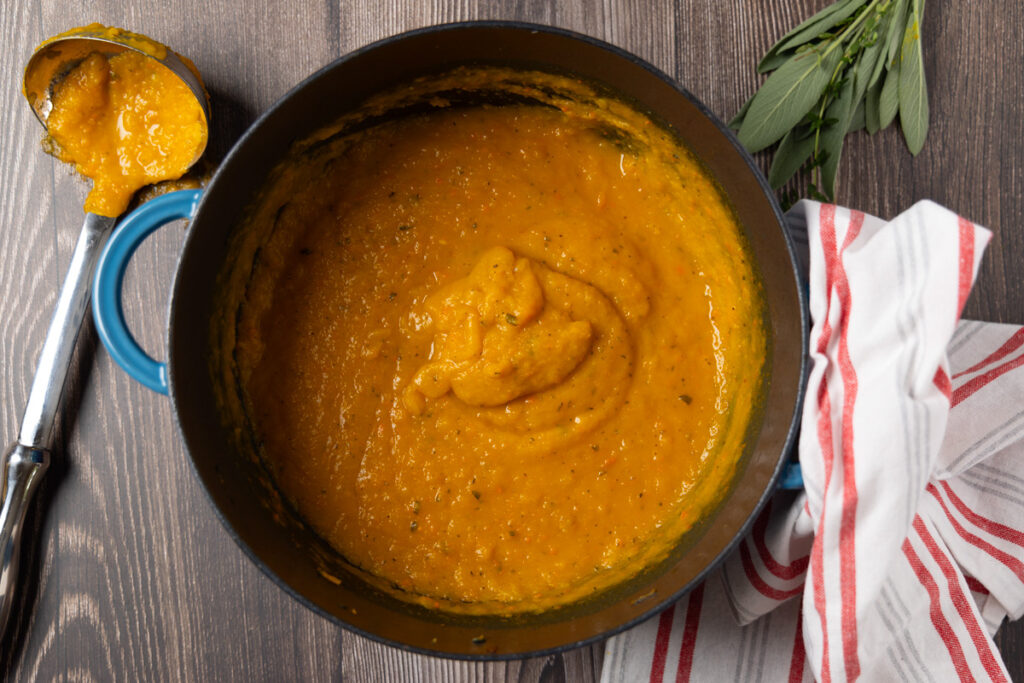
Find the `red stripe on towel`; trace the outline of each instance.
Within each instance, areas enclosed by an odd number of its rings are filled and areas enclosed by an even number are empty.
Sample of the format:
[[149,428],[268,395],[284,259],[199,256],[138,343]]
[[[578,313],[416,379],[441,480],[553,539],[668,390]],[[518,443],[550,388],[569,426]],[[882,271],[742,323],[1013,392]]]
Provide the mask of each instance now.
[[834,282],[835,268],[838,257],[835,250],[835,224],[834,220],[836,207],[832,205],[822,205],[820,211],[820,219],[823,225],[831,225],[831,240],[829,244],[825,244],[825,238],[822,233],[822,246],[825,275],[825,299],[826,311],[823,317],[821,335],[816,349],[819,354],[825,354],[831,340],[832,328],[828,309],[831,301],[831,294],[834,288]]
[[660,616],[654,650],[650,678],[651,683],[660,683],[663,679],[664,671],[674,615],[675,605],[663,611]]
[[955,407],[988,384],[1002,375],[1024,364],[1024,355],[1021,355],[987,372],[972,379],[956,389],[953,394],[951,402],[951,406]]
[[742,566],[747,579],[756,590],[766,597],[774,600],[782,601],[799,594],[803,591],[803,586],[800,585],[788,590],[780,590],[769,585],[759,576],[754,566],[746,543],[744,542],[739,545],[739,552]]
[[[819,616],[822,636],[822,658],[820,672],[822,683],[831,683],[831,672],[824,578],[824,544],[826,513],[828,506],[828,491],[832,481],[834,454],[831,414],[831,403],[828,391],[827,376],[822,376],[818,391],[818,418],[816,428],[824,462],[825,482],[820,515],[812,549],[811,569],[814,607]],[[830,302],[837,255],[835,251],[835,205],[822,205],[820,209],[820,219],[822,226],[830,226],[831,241],[826,244],[825,230],[821,231],[826,283],[826,302]],[[827,306],[816,351],[820,354],[826,354],[832,332]]]
[[776,577],[783,580],[791,580],[805,573],[809,562],[809,556],[798,558],[788,565],[784,565],[777,561],[772,555],[766,544],[766,533],[769,519],[773,506],[770,500],[755,522],[752,535],[754,545],[763,564]]
[[677,683],[689,681],[691,673],[699,626],[703,599],[704,585],[703,582],[690,593],[681,645],[676,678]]
[[1024,582],[1024,564],[1018,559],[999,549],[977,536],[967,531],[952,514],[942,497],[933,484],[929,484],[926,489],[939,503],[950,522],[958,534],[967,542],[986,553],[1010,569],[1023,584]]
[[949,401],[951,399],[952,387],[951,379],[942,367],[939,367],[936,372],[932,382]]
[[[837,358],[843,383],[843,407],[841,429],[843,468],[842,508],[839,540],[840,564],[841,623],[845,673],[848,680],[856,679],[861,673],[857,649],[858,631],[856,613],[856,541],[855,530],[858,496],[856,483],[853,420],[853,415],[858,389],[858,380],[849,350],[848,338],[852,301],[852,296],[841,253],[838,265],[837,288],[841,306],[840,334]],[[857,237],[863,225],[865,215],[860,212],[851,212],[851,218],[842,249],[843,253]]]
[[934,579],[924,566],[920,558],[914,550],[908,537],[903,543],[902,550],[916,576],[929,595],[929,612],[932,623],[948,651],[962,682],[975,680],[968,665],[961,645],[942,610],[938,586]]
[[[811,568],[813,592],[813,604],[819,616],[822,636],[822,651],[821,676],[823,683],[830,683],[831,679],[824,579],[824,545],[825,513],[827,506],[827,494],[822,499],[822,509],[812,548],[812,559]],[[818,391],[819,413],[817,423],[819,442],[825,464],[826,493],[832,475],[833,455],[833,437],[831,427],[831,405],[827,385],[823,379]]]
[[963,218],[958,216],[959,246],[959,267],[957,309],[957,320],[959,318],[971,289],[973,280],[974,258],[974,241],[975,225]]
[[966,519],[979,528],[1001,539],[1019,546],[1024,547],[1024,533],[1016,529],[1006,526],[982,516],[970,509],[956,494],[948,483],[943,481],[941,485],[955,507],[963,514]]
[[982,630],[958,579],[958,572],[946,555],[942,552],[919,516],[914,520],[914,527],[945,577],[950,597],[958,614],[965,625],[987,674],[994,681],[1002,681],[1006,680],[990,646],[990,642]]
[[1004,344],[991,354],[981,361],[973,366],[952,376],[956,378],[973,373],[983,368],[1004,358],[1024,345],[1024,326],[1015,332]]

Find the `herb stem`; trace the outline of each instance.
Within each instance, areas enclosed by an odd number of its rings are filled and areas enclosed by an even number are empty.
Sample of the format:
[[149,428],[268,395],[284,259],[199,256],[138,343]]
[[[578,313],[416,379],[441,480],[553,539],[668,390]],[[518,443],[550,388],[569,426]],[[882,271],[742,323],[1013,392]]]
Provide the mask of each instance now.
[[869,16],[876,5],[877,5],[883,0],[871,0],[871,2],[863,9],[861,13],[839,37],[839,41],[842,42],[845,38],[847,33]]

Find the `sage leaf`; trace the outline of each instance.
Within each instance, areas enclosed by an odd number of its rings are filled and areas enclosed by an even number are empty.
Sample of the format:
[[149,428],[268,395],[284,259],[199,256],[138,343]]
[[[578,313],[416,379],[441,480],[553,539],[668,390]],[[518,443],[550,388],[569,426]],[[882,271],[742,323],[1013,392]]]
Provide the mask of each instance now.
[[735,130],[740,128],[753,100],[753,96],[751,95],[741,107],[738,113],[728,122],[727,126],[731,129]]
[[877,82],[867,90],[864,100],[865,122],[865,128],[870,135],[873,135],[881,129],[879,110],[879,102],[882,86],[882,82]]
[[911,0],[897,0],[898,4],[892,9],[893,15],[891,27],[888,39],[887,57],[886,62],[891,65],[898,59],[905,32],[905,27],[907,23]]
[[[871,72],[867,80],[867,89],[873,87],[880,79],[890,62],[888,55],[888,44],[893,32],[899,33],[902,29],[897,16],[899,7],[892,7],[883,17],[878,28],[877,39],[878,53]],[[896,0],[897,4],[901,0]]]
[[[855,98],[861,98],[873,82],[878,64],[883,61],[884,52],[887,45],[882,39],[882,31],[888,28],[881,24],[876,30],[876,35],[873,43],[864,49],[858,58],[854,69],[855,87]],[[888,17],[883,17],[883,24]],[[882,69],[877,69],[879,74]]]
[[768,175],[768,180],[772,188],[776,190],[786,184],[789,180],[803,165],[811,155],[814,147],[815,136],[803,127],[798,127],[789,131],[783,138],[774,156]]
[[822,127],[819,143],[819,148],[824,156],[821,169],[822,191],[831,200],[834,196],[835,182],[844,139],[853,115],[854,91],[855,87],[852,79],[848,78],[842,86],[839,96],[829,107],[826,113],[826,120],[835,121]]
[[757,69],[758,73],[767,73],[773,71],[781,66],[794,56],[793,52],[787,52],[770,55],[766,55],[759,63]]
[[910,19],[906,28],[901,54],[898,89],[901,128],[909,150],[915,156],[921,151],[926,137],[929,123],[929,112],[919,31],[920,8],[919,1],[915,0]]
[[887,73],[880,95],[879,104],[879,128],[883,129],[889,126],[894,120],[899,108],[899,100],[898,96],[900,72],[901,66],[900,60],[897,60]]
[[866,126],[866,108],[864,99],[861,99],[854,110],[848,127],[846,133],[856,132],[865,128]]
[[739,141],[752,153],[761,150],[778,140],[804,117],[821,97],[830,80],[841,55],[836,49],[826,48],[823,52],[813,50],[794,56],[768,78],[755,95],[738,133]]
[[758,72],[765,73],[774,69],[768,66],[769,59],[796,48],[820,36],[855,14],[864,4],[866,0],[842,0],[826,7],[793,29],[781,38],[768,52],[758,65]]

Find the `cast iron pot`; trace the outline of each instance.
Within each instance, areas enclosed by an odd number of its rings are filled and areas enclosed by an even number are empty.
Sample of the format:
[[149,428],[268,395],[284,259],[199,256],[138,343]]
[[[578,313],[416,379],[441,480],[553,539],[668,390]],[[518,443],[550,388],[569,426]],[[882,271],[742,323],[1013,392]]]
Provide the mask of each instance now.
[[[303,604],[343,626],[369,638],[414,651],[461,658],[499,659],[543,654],[589,643],[624,629],[657,612],[695,586],[734,547],[775,488],[794,437],[800,408],[806,343],[806,314],[791,246],[782,226],[782,215],[762,175],[723,124],[689,93],[649,64],[610,45],[567,31],[519,23],[485,22],[446,25],[409,32],[365,47],[318,71],[279,101],[240,138],[206,190],[171,193],[142,206],[118,227],[101,258],[95,280],[93,309],[100,336],[113,357],[127,372],[151,388],[170,395],[177,423],[196,471],[225,526],[249,557],[270,577]],[[267,478],[259,463],[241,453],[220,415],[211,381],[209,333],[217,276],[226,260],[231,235],[275,164],[286,157],[291,145],[357,107],[367,96],[419,76],[473,63],[494,63],[568,73],[605,86],[670,127],[701,158],[729,198],[746,233],[764,283],[772,343],[766,365],[770,373],[760,425],[752,428],[732,490],[699,530],[689,533],[667,560],[595,599],[541,614],[514,618],[458,617],[407,605],[375,590],[348,571],[328,546],[298,521],[275,523],[274,505],[266,505]],[[166,365],[146,356],[127,329],[119,300],[124,272],[135,248],[151,231],[178,217],[192,220],[177,266],[169,308]]]

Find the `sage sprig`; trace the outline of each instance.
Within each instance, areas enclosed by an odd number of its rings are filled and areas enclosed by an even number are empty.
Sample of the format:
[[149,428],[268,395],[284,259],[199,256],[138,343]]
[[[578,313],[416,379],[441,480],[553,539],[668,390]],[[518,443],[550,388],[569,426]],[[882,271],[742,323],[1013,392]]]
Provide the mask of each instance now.
[[774,190],[783,187],[801,168],[812,174],[807,193],[814,198],[832,200],[845,135],[865,128],[871,135],[891,125],[898,113],[904,138],[912,155],[919,154],[927,134],[929,114],[921,45],[920,28],[924,0],[837,0],[786,34],[765,54],[758,66],[758,72],[771,74],[730,123],[745,148],[753,153],[778,143],[768,177]]

